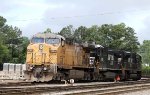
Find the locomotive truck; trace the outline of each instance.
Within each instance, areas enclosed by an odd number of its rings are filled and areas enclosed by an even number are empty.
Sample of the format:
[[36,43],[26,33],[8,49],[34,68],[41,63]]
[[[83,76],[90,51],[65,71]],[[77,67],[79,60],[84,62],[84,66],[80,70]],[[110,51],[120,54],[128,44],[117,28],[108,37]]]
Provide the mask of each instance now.
[[53,80],[67,80],[71,79],[78,80],[96,80],[96,81],[100,80],[113,79],[117,76],[118,76],[123,80],[131,79],[138,80],[141,78],[141,56],[136,53],[118,50],[112,50],[107,48],[100,45],[97,45],[93,43],[87,43],[81,44],[75,43],[71,40],[67,39],[60,35],[49,33],[38,33],[32,37],[30,43],[27,48],[26,67],[25,74],[25,78],[31,81],[39,81],[43,82]]

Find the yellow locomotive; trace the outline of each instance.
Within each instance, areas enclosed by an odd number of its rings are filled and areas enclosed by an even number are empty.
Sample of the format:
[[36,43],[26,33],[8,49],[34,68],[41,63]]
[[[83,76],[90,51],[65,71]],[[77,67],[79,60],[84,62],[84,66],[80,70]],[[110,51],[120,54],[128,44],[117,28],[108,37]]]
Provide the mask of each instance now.
[[87,67],[89,66],[86,64],[89,60],[88,61],[88,56],[80,45],[71,43],[71,42],[66,43],[66,42],[65,38],[59,35],[50,33],[39,33],[35,35],[34,35],[31,40],[29,45],[27,48],[26,66],[25,77],[30,80],[33,81],[49,81],[53,79],[56,80],[68,79],[73,78],[78,78],[80,79],[84,77],[84,71],[79,69]]

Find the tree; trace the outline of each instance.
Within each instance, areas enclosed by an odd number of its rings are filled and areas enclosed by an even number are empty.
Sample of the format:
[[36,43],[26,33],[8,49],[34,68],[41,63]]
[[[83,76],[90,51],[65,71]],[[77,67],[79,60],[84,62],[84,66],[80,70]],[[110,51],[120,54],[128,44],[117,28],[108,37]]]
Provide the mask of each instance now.
[[47,28],[45,32],[44,30],[44,33],[52,33],[50,28]]
[[4,36],[5,36],[3,33],[3,29],[6,22],[6,19],[0,16],[0,63],[6,62],[7,59],[7,55],[9,55],[9,51],[7,47],[3,44],[4,40]]
[[85,26],[81,26],[77,28],[74,33],[74,37],[75,41],[81,43],[79,42],[83,42],[86,41],[86,37],[88,37],[87,32],[87,28]]
[[7,47],[4,45],[0,44],[0,63],[7,62],[8,57],[7,56],[9,55],[9,51]]
[[148,64],[150,67],[150,40],[144,40],[142,44],[139,49],[139,53],[141,54],[142,58],[143,65],[144,64]]
[[66,38],[73,39],[74,37],[74,31],[75,31],[72,25],[70,25],[68,26],[63,28],[58,34],[59,34]]
[[26,58],[27,49],[28,43],[29,45],[29,41],[28,37],[22,37],[21,40],[21,44],[17,47],[18,49],[18,55],[19,53],[18,58],[18,62],[20,63],[24,63]]
[[[23,56],[20,57],[20,52],[19,53],[21,45],[24,44],[24,40],[25,40],[22,36],[22,32],[19,28],[7,25],[6,23],[6,19],[0,16],[0,63],[7,62],[15,62],[17,63],[22,61],[18,61],[24,58],[22,58]],[[24,56],[25,52],[21,52]],[[22,47],[25,48],[27,47]],[[15,59],[16,61],[13,60]]]
[[5,25],[6,21],[6,19],[1,16],[0,17],[0,28],[1,28]]
[[104,24],[100,26],[94,25],[88,28],[84,27],[86,26],[81,26],[74,30],[73,26],[71,25],[68,26],[63,28],[59,33],[61,35],[65,37],[66,38],[73,38],[75,42],[79,42],[79,43],[87,41],[93,41],[97,43],[95,44],[100,44],[107,47],[118,50],[123,50],[130,51],[134,52],[138,50],[139,43],[137,37],[135,35],[134,29],[125,25],[124,23],[121,23],[116,25],[108,24]]
[[11,62],[14,62],[14,60],[18,60],[18,54],[19,56],[18,52],[18,48],[17,48],[21,43],[21,35],[22,33],[20,29],[19,28],[6,25],[5,25],[3,29],[3,32],[2,32],[4,36],[2,37],[4,37],[3,41],[3,45],[4,44],[8,47],[9,51],[9,58],[11,58],[7,61]]
[[110,48],[115,49],[130,51],[133,51],[134,52],[138,50],[139,43],[137,37],[135,35],[134,29],[130,27],[128,27],[123,23],[115,25],[109,24],[105,24],[100,27],[99,27],[98,31],[97,36],[100,36],[97,39],[99,43]]
[[96,25],[95,25],[91,26],[91,27],[87,29],[86,36],[85,40],[89,41],[98,42],[98,39],[96,39],[100,37],[97,35],[98,30],[98,26]]

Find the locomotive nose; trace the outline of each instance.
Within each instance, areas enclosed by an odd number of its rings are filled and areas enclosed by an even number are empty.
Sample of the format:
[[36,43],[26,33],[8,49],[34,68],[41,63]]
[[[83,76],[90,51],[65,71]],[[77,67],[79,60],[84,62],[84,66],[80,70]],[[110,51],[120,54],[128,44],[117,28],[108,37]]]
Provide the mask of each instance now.
[[56,46],[43,43],[38,43],[40,44],[34,44],[29,46],[31,47],[28,47],[27,61],[26,62],[30,64],[37,65],[48,64],[46,65],[50,64],[54,64],[57,63],[58,49],[57,51],[58,48]]
[[46,52],[45,47],[47,47],[43,45],[45,44],[40,43],[42,44],[33,44],[32,46],[32,44],[28,47],[27,52],[27,58],[26,62],[30,64],[34,64],[39,65],[43,64],[45,62]]

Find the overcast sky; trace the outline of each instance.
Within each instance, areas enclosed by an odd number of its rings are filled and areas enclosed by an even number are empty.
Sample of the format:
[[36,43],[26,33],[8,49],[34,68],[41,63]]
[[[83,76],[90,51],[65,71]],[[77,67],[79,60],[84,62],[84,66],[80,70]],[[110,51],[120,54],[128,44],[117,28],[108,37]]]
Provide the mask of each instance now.
[[130,26],[135,29],[135,33],[136,32],[140,42],[144,40],[150,40],[150,36],[149,38],[150,32],[150,0],[1,0],[0,7],[0,16],[2,16],[7,19],[7,24],[19,27],[23,32],[23,36],[27,36],[30,37],[34,34],[39,32],[43,32],[46,28],[51,28],[52,32],[58,32],[64,27],[68,25],[72,25],[76,28],[79,26],[85,26],[89,27],[93,25],[112,24],[117,24],[123,22],[128,26]]

